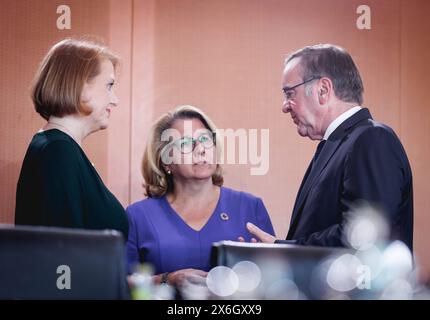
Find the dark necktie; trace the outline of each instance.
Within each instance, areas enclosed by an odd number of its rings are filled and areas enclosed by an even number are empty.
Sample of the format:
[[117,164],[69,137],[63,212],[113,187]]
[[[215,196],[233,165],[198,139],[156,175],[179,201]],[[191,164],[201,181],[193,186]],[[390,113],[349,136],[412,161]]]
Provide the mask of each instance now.
[[326,142],[326,140],[321,140],[318,145],[313,159],[313,163],[314,165],[321,152]]
[[315,167],[317,159],[319,156],[323,148],[326,141],[327,140],[321,140],[318,145],[313,158],[312,159],[308,168],[303,179],[301,186],[300,186],[297,198],[297,200],[300,196],[300,192],[301,194],[302,190],[308,179]]

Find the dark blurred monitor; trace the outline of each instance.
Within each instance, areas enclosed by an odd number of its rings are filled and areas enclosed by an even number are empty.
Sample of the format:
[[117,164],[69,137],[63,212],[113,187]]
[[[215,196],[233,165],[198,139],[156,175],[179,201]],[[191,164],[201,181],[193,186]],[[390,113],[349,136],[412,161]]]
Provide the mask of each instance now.
[[229,241],[221,241],[214,244],[212,249],[211,260],[212,267],[219,266],[226,266],[232,268],[238,263],[242,261],[249,261],[255,263],[259,268],[261,272],[262,283],[267,287],[273,284],[275,285],[279,284],[283,281],[291,281],[299,290],[303,296],[297,298],[316,299],[321,299],[323,293],[320,287],[322,279],[318,279],[318,271],[324,261],[332,257],[337,257],[348,252],[348,249],[281,244],[245,243]]
[[47,227],[15,226],[1,225],[0,230],[0,299],[129,299],[129,293],[126,279],[124,241],[120,233],[113,230],[95,231]]

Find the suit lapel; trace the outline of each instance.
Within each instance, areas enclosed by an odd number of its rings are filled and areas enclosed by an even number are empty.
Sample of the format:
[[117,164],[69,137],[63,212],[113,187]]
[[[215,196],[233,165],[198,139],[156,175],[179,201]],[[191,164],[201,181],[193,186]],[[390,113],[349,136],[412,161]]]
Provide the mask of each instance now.
[[305,177],[296,200],[291,220],[288,236],[294,231],[300,215],[299,214],[304,203],[311,188],[316,181],[321,172],[327,164],[330,159],[341,144],[342,140],[332,141],[328,140],[325,145],[320,155],[312,168],[309,173],[307,179],[305,175]]
[[367,108],[363,108],[352,116],[344,121],[330,136],[325,145],[320,155],[312,168],[308,167],[308,169],[303,180],[297,196],[292,215],[289,232],[287,236],[290,240],[295,231],[301,212],[301,208],[302,208],[310,190],[317,180],[319,176],[337,150],[343,142],[347,139],[347,135],[351,128],[361,121],[367,119],[372,119],[371,115]]
[[308,179],[310,173],[312,168],[312,161],[311,161],[307,169],[303,179],[300,186],[299,190],[297,194],[296,199],[294,206],[293,212],[296,212],[297,208],[298,200],[300,198],[300,194],[301,194],[305,184]]

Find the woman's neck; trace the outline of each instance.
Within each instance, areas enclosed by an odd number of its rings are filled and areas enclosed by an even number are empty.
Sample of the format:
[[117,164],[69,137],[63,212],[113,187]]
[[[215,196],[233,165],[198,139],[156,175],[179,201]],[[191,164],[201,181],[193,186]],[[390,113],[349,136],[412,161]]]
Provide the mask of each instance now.
[[61,118],[53,116],[51,116],[46,124],[43,128],[43,130],[57,129],[67,134],[73,139],[81,146],[83,140],[88,134],[85,129],[85,126],[83,125],[81,120],[76,117],[72,116],[65,116]]
[[174,204],[182,207],[183,206],[190,203],[194,205],[200,204],[203,205],[212,202],[219,197],[220,188],[212,183],[212,178],[205,180],[198,180],[176,181],[174,183],[174,191],[166,197],[171,204]]

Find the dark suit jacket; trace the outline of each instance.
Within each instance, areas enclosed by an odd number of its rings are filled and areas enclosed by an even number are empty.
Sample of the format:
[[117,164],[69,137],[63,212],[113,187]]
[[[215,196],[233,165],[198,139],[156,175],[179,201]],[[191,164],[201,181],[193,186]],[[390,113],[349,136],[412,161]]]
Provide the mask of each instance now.
[[323,246],[346,246],[342,234],[347,218],[345,214],[357,200],[362,199],[383,209],[391,228],[391,238],[402,240],[412,251],[413,239],[413,194],[411,169],[405,151],[393,130],[387,126],[373,120],[368,109],[362,109],[346,120],[330,135],[314,165],[310,165],[301,184],[294,207],[287,239],[299,244]]

